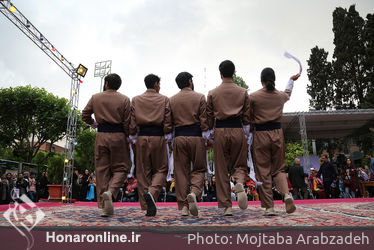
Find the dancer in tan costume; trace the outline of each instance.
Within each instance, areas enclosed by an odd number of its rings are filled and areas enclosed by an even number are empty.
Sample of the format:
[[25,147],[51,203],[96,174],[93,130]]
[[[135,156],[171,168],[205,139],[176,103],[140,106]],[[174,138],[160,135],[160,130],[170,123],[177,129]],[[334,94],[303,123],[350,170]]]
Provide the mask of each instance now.
[[215,166],[218,207],[224,209],[224,215],[228,216],[232,215],[232,209],[231,192],[228,168],[228,162],[231,161],[231,169],[233,178],[236,183],[235,189],[240,209],[246,209],[248,205],[247,197],[244,191],[243,185],[248,174],[247,165],[247,141],[246,139],[249,135],[249,125],[250,121],[249,112],[249,97],[246,89],[240,87],[234,83],[232,78],[235,71],[235,66],[231,61],[227,60],[221,63],[219,67],[222,83],[216,88],[210,91],[208,95],[207,106],[207,113],[209,128],[212,129],[215,124],[214,135],[214,162]]
[[206,115],[206,103],[205,96],[194,91],[194,87],[191,74],[187,72],[181,72],[176,78],[176,82],[181,91],[177,94],[170,98],[170,102],[172,114],[172,119],[175,130],[175,136],[173,149],[174,161],[174,172],[176,183],[176,194],[178,205],[178,209],[182,211],[181,216],[188,216],[189,212],[194,216],[198,216],[197,198],[201,197],[206,169],[206,152],[204,140],[202,136],[207,134],[208,126]]
[[265,208],[265,216],[277,215],[274,209],[272,186],[274,185],[284,198],[287,213],[292,213],[296,210],[292,197],[289,193],[285,168],[285,150],[283,132],[281,128],[281,121],[284,103],[288,101],[293,87],[293,82],[299,78],[299,74],[292,76],[289,81],[284,92],[275,89],[275,72],[270,68],[265,68],[261,73],[261,80],[263,88],[255,92],[250,95],[250,103],[251,111],[250,115],[255,128],[253,146],[254,144],[254,152],[256,176],[262,184],[259,188],[261,202],[261,206]]
[[147,88],[146,92],[132,99],[130,129],[130,139],[136,146],[136,176],[138,183],[138,189],[140,205],[142,210],[147,210],[146,216],[155,216],[157,211],[155,203],[166,180],[166,175],[168,171],[168,160],[167,156],[166,143],[172,141],[172,130],[170,106],[169,100],[166,96],[159,94],[160,86],[160,79],[157,75],[150,74],[145,77],[145,84]]
[[[117,197],[118,191],[122,186],[127,174],[129,171],[129,152],[126,138],[129,134],[130,110],[130,101],[128,97],[117,92],[121,84],[121,78],[116,74],[110,74],[105,77],[104,91],[100,93],[93,95],[82,112],[82,120],[94,128],[98,128],[95,141],[95,161],[96,187],[98,207],[102,209],[101,216],[105,217],[113,215],[114,209],[113,210],[112,196]],[[90,116],[94,113],[96,121]]]

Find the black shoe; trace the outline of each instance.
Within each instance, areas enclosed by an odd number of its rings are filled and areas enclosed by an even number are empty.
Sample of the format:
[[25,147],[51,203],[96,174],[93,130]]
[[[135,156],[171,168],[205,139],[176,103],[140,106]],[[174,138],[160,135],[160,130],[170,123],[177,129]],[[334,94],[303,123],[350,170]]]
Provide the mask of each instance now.
[[145,194],[144,193],[144,198],[147,204],[147,211],[146,216],[155,216],[157,211],[157,209],[153,198],[151,194],[149,192]]

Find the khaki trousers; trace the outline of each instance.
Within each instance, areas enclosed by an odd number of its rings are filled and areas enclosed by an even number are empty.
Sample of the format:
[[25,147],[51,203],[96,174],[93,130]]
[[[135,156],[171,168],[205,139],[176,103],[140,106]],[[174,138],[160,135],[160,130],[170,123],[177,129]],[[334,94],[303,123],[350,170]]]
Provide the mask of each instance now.
[[110,191],[114,197],[117,197],[119,189],[123,186],[126,177],[129,171],[129,152],[126,138],[124,133],[109,133],[99,132],[96,134],[95,147],[95,162],[96,184],[96,189],[98,205],[99,208],[103,208],[103,202],[101,196],[103,192]]
[[272,189],[273,183],[275,187],[281,194],[283,196],[287,193],[289,193],[286,173],[285,172],[285,150],[283,133],[282,129],[275,129],[277,130],[265,131],[256,131],[254,135],[254,139],[253,143],[254,147],[255,171],[259,181],[263,183],[259,188],[261,206],[265,208],[270,208],[274,206],[273,201],[273,193]]
[[184,206],[188,206],[187,195],[192,191],[195,195],[199,201],[202,193],[205,176],[205,172],[207,171],[206,157],[206,153],[204,141],[202,137],[188,136],[177,136],[174,141],[173,153],[174,161],[174,173],[176,184],[176,196],[178,204],[178,209],[181,210]]
[[221,208],[232,207],[231,194],[230,181],[228,169],[228,162],[231,161],[231,174],[235,181],[244,185],[248,173],[247,164],[247,143],[245,138],[243,128],[215,128],[214,137],[214,158],[216,182],[217,195],[218,207]]
[[150,192],[156,202],[162,188],[166,181],[166,177],[168,170],[168,161],[166,149],[166,144],[164,136],[139,136],[136,143],[136,175],[138,186],[139,201],[141,206],[141,210],[146,210],[147,206],[144,197],[144,193]]

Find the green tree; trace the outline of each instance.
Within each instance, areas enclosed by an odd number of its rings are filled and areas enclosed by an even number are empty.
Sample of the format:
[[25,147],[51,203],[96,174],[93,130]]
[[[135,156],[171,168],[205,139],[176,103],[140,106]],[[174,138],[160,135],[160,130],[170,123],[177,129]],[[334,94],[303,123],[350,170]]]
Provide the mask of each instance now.
[[242,77],[236,75],[236,73],[234,73],[233,78],[233,82],[237,84],[237,85],[246,89],[249,90],[249,88],[247,84],[245,82]]
[[333,104],[333,94],[332,71],[332,67],[331,62],[327,61],[328,52],[323,49],[321,49],[316,46],[311,50],[311,54],[309,60],[307,60],[309,68],[307,69],[307,73],[311,84],[308,84],[307,89],[307,93],[311,96],[310,102],[310,106],[318,110],[326,110],[331,108]]
[[48,159],[48,170],[47,168],[48,174],[48,179],[50,183],[58,185],[62,184],[64,168],[64,154],[62,153],[51,153],[50,157]]
[[342,8],[336,8],[333,14],[333,21],[334,43],[335,47],[333,57],[334,76],[336,80],[335,85],[337,93],[335,97],[336,105],[336,109],[347,108],[352,108],[359,107],[362,102],[363,104],[367,83],[367,79],[365,75],[365,47],[363,37],[364,26],[365,22],[364,20],[355,9],[355,5],[351,5],[348,11]]
[[18,161],[18,159],[13,155],[13,151],[9,148],[0,148],[0,159],[3,159],[13,161]]
[[303,154],[303,148],[300,143],[296,143],[288,142],[290,143],[286,143],[286,166],[289,167],[294,165],[294,161],[297,156],[302,156]]
[[367,58],[365,68],[367,69],[368,85],[368,92],[365,99],[364,103],[362,104],[362,108],[370,108],[374,107],[374,52],[374,14],[368,14],[367,16],[367,20],[365,24],[364,37],[366,52],[366,56]]
[[86,169],[93,171],[94,169],[94,149],[96,134],[96,130],[90,128],[86,129],[81,128],[78,135],[77,136],[77,144],[75,148],[74,154],[75,160],[75,167],[81,172],[82,172]]
[[12,88],[4,88],[0,89],[0,146],[7,148],[12,148],[14,156],[20,160],[26,162],[31,162],[38,152],[40,148],[44,143],[48,142],[52,144],[57,141],[63,138],[66,132],[66,128],[68,113],[68,103],[66,99],[57,97],[43,89],[32,87],[28,85]]
[[[333,15],[334,48],[333,59],[331,63],[327,61],[327,52],[317,47],[313,48],[308,63],[309,67],[308,72],[308,76],[311,84],[308,87],[308,93],[311,97],[310,106],[317,109],[323,109],[332,108],[336,109],[359,108],[370,108],[374,107],[374,86],[373,82],[374,52],[374,18],[372,14],[367,15],[367,20],[364,20],[355,9],[355,5],[351,5],[348,10],[339,7],[334,10]],[[333,85],[333,90],[332,95],[326,87],[328,85]],[[326,103],[325,98],[330,98],[331,103]]]

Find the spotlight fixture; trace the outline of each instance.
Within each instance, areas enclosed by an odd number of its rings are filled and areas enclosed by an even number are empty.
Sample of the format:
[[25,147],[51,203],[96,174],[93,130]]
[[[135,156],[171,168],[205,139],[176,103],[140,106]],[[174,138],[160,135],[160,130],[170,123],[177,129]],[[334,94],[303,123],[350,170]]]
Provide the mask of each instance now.
[[81,64],[80,63],[77,69],[77,74],[83,77],[85,77],[86,74],[88,69],[84,66]]
[[16,10],[16,8],[12,5],[11,4],[10,10],[11,12],[15,12]]

